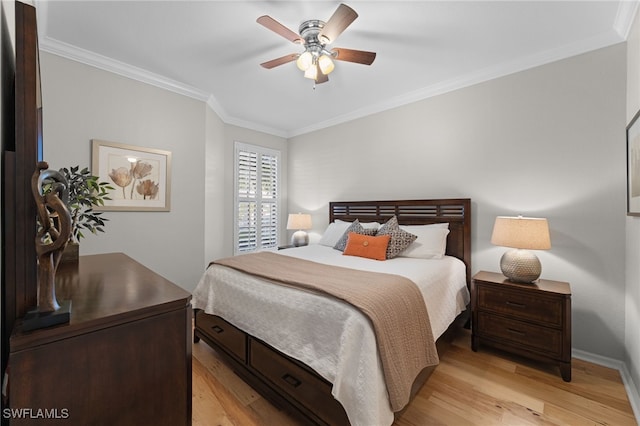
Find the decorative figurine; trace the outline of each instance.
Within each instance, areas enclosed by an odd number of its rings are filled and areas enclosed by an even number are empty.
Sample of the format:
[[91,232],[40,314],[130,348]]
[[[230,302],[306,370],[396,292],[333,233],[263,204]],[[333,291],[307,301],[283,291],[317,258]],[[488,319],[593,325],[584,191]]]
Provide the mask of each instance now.
[[64,301],[61,306],[56,299],[55,290],[55,274],[61,258],[72,231],[70,214],[66,204],[68,199],[68,185],[66,179],[59,171],[49,170],[47,162],[39,162],[31,180],[31,186],[37,209],[39,227],[37,231],[35,244],[38,261],[37,279],[38,283],[38,308],[28,312],[23,321],[23,330],[26,331],[70,322],[71,301]]

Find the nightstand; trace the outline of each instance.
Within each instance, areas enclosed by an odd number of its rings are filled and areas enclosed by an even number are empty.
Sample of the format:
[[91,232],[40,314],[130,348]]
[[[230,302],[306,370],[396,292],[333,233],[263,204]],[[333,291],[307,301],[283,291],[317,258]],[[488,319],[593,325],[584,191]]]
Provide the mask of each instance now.
[[282,245],[277,247],[278,250],[282,250],[297,247],[295,246],[290,244],[288,245]]
[[474,275],[472,282],[472,350],[476,352],[481,344],[490,346],[536,360],[552,362],[558,365],[564,381],[571,381],[571,291],[569,283],[541,279],[531,284],[513,283],[501,274],[482,271]]

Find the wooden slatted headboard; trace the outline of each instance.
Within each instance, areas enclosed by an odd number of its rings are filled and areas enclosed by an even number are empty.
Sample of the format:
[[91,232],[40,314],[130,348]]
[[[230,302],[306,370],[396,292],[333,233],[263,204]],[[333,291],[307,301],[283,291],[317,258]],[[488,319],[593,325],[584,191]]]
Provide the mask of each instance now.
[[370,222],[374,221],[383,223],[395,215],[400,225],[415,225],[439,223],[445,222],[449,223],[450,232],[447,239],[447,247],[446,254],[460,259],[465,263],[467,272],[467,285],[470,286],[471,274],[471,199],[432,199],[430,200],[374,201],[344,201],[330,202],[330,222],[340,219],[346,221],[352,221],[356,219],[362,222]]

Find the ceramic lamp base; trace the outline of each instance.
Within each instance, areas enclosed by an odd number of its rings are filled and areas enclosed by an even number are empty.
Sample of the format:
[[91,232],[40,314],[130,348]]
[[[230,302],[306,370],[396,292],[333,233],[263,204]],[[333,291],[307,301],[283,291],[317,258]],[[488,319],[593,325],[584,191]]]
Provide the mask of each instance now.
[[514,249],[505,252],[500,261],[500,267],[502,272],[510,281],[522,283],[531,283],[537,280],[541,273],[541,263],[535,254],[527,250],[519,249]]
[[308,235],[306,231],[299,230],[294,233],[292,237],[292,242],[291,240],[292,245],[296,247],[300,246],[304,246],[308,245],[309,241]]

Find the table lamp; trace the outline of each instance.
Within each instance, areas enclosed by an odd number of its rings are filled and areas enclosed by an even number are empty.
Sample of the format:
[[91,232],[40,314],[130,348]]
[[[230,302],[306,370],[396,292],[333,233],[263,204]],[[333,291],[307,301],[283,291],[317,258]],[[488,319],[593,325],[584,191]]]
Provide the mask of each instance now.
[[295,247],[308,245],[309,240],[307,232],[304,231],[312,228],[312,223],[310,214],[305,214],[300,213],[296,214],[289,214],[288,218],[287,227],[288,230],[298,230],[293,233],[291,243]]
[[502,272],[510,281],[524,283],[531,283],[537,280],[541,273],[541,264],[537,256],[528,250],[546,250],[551,248],[548,223],[546,218],[514,217],[498,216],[495,221],[491,243],[496,245],[514,248],[504,253],[500,261],[500,267]]

